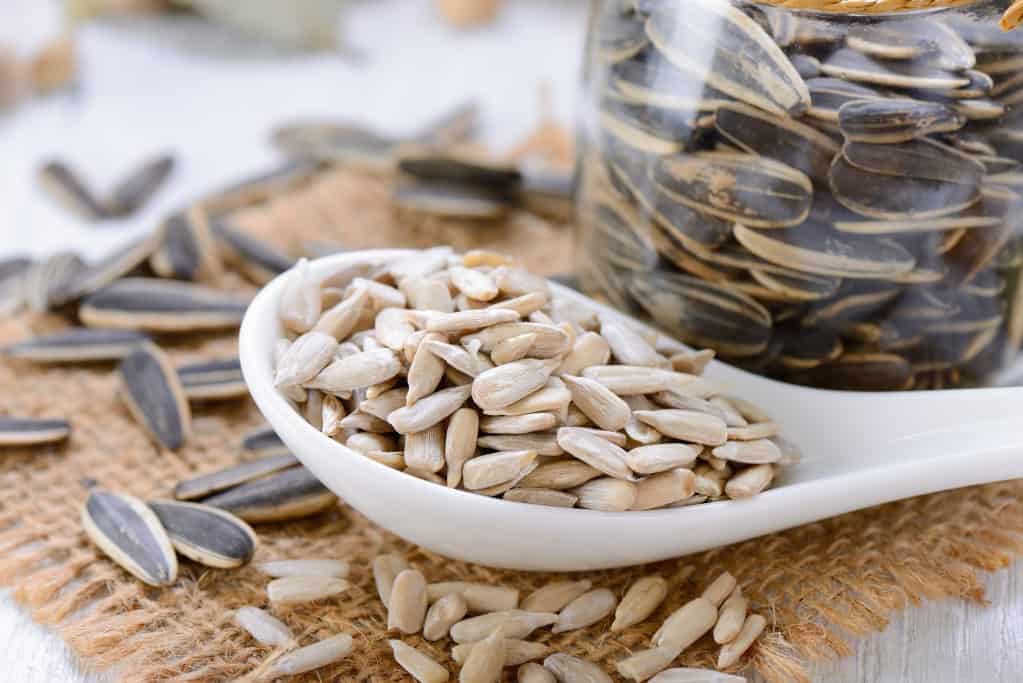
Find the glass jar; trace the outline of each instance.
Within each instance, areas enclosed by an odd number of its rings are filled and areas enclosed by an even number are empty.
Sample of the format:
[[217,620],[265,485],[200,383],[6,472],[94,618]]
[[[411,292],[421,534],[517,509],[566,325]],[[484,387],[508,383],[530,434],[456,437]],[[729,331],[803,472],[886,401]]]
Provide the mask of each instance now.
[[997,21],[1009,2],[983,2],[925,10],[863,15],[777,8],[750,0],[603,0],[596,3],[587,48],[583,128],[578,167],[579,275],[586,290],[652,322],[689,344],[712,348],[727,362],[788,381],[827,388],[883,390],[972,386],[990,383],[1019,356],[1023,332],[1023,31],[1003,33]]

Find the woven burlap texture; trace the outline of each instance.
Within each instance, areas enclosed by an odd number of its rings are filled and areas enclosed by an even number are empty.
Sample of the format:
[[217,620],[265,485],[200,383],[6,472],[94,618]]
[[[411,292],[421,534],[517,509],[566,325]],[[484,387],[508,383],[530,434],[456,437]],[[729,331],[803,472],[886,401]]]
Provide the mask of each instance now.
[[[276,653],[257,644],[231,622],[231,610],[246,605],[267,606],[264,576],[254,568],[214,571],[183,560],[178,581],[166,590],[145,587],[102,556],[81,531],[78,511],[91,482],[148,499],[168,496],[176,480],[238,462],[242,435],[263,423],[256,409],[247,401],[195,406],[193,439],[179,452],[161,451],[148,440],[116,398],[117,380],[112,365],[77,368],[45,367],[4,359],[0,364],[4,414],[69,417],[74,433],[65,446],[5,451],[0,476],[0,580],[39,623],[51,625],[88,666],[110,669],[123,681],[225,681],[247,676]],[[553,636],[545,628],[535,637],[555,649],[591,659],[614,673],[614,662],[648,645],[650,635],[666,615],[699,592],[723,569],[735,574],[756,610],[768,617],[769,629],[741,665],[755,668],[770,682],[805,681],[805,661],[847,655],[856,635],[884,629],[892,612],[933,599],[984,599],[977,571],[1004,568],[1023,547],[1023,482],[1017,481],[932,495],[874,508],[687,558],[631,569],[591,573],[585,577],[620,594],[637,577],[656,572],[670,580],[669,598],[648,621],[622,633],[609,633],[607,620],[587,629]],[[381,551],[402,553],[432,581],[456,579],[514,586],[524,594],[558,577],[487,569],[445,559],[410,546],[341,504],[336,511],[296,523],[257,526],[261,543],[255,560],[319,557],[350,560],[352,588],[341,596],[312,604],[271,608],[305,644],[342,631],[355,636],[355,652],[341,663],[305,677],[308,681],[409,681],[390,656],[385,612],[374,590],[369,564]],[[306,239],[329,239],[351,246],[423,245],[443,239],[465,248],[493,238],[543,272],[553,273],[568,267],[570,232],[530,216],[516,215],[503,226],[486,227],[407,221],[388,210],[383,180],[332,171],[312,185],[247,214],[251,230],[287,245]],[[176,362],[234,354],[235,340],[229,337],[161,338]],[[0,344],[67,324],[52,316],[26,316],[2,323]],[[317,220],[297,220],[295,208],[309,206],[318,184],[330,185],[335,214],[324,207]],[[447,640],[429,644],[417,636],[405,638],[454,670]],[[686,664],[712,666],[717,651],[703,640],[684,654]]]

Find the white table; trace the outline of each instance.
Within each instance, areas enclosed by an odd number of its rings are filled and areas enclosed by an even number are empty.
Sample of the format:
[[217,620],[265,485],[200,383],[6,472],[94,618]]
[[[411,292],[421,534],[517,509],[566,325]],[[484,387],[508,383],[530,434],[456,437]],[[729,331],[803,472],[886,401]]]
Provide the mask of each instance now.
[[[40,255],[71,246],[94,258],[149,227],[168,211],[200,193],[273,163],[277,158],[267,142],[267,131],[276,123],[299,116],[372,120],[384,131],[405,132],[467,98],[478,98],[484,110],[484,135],[495,147],[511,145],[537,122],[539,83],[550,82],[558,116],[571,120],[587,3],[577,0],[514,0],[497,25],[461,35],[437,23],[428,0],[378,0],[353,6],[345,23],[350,43],[367,50],[367,63],[357,65],[333,55],[285,54],[193,19],[145,19],[90,25],[80,32],[82,74],[76,91],[29,103],[0,122],[0,256],[16,252]],[[887,631],[857,641],[856,655],[816,669],[815,681],[878,683],[1018,683],[1023,669],[1023,562],[987,579],[991,608],[944,600],[897,616]],[[36,186],[35,171],[42,160],[55,155],[70,161],[102,189],[108,187],[134,163],[162,150],[172,150],[180,162],[173,178],[140,216],[91,227],[78,222],[44,198]],[[102,681],[107,677],[85,672],[55,634],[31,622],[6,594],[0,593],[0,680],[29,683]],[[26,52],[56,29],[56,2],[5,0],[0,5],[0,41],[13,41]]]

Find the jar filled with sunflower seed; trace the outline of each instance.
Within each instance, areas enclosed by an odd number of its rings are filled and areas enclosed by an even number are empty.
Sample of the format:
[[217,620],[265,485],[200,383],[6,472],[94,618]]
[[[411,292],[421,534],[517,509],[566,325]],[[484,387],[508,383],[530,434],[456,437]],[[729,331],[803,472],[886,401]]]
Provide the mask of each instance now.
[[1020,356],[1023,326],[1023,30],[1005,31],[998,23],[1015,21],[1007,0],[891,0],[602,0],[596,3],[587,49],[584,129],[578,169],[579,272],[585,288],[622,309],[645,316],[689,344],[714,348],[725,361],[788,381],[828,388],[875,390],[989,385]]

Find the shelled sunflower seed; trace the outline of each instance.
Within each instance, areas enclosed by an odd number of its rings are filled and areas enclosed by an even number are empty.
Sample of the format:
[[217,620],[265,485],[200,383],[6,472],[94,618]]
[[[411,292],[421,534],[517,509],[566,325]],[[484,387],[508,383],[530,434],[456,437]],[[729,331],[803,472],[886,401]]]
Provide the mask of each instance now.
[[[599,11],[593,26],[588,119],[577,179],[581,286],[628,312],[645,315],[685,342],[712,348],[731,363],[786,380],[833,388],[885,390],[979,384],[1020,352],[1023,335],[1010,335],[1011,321],[1022,319],[1023,299],[974,284],[982,274],[1016,282],[1021,265],[1005,255],[1023,248],[1015,217],[1023,204],[1018,168],[1023,159],[1023,80],[1015,72],[1023,63],[1023,43],[1002,33],[993,21],[967,19],[952,8],[923,17],[880,13],[867,20],[826,19],[734,0],[698,0],[679,8],[669,3],[609,3]],[[957,304],[956,339],[898,311],[898,299],[924,294]],[[868,303],[865,291],[884,290],[886,299]]]
[[[276,361],[276,386],[287,396],[307,392],[343,418],[323,434],[375,460],[427,480],[512,502],[617,511],[644,510],[727,497],[730,490],[747,497],[757,482],[770,483],[783,457],[772,439],[779,428],[757,407],[731,399],[699,375],[713,354],[689,351],[616,316],[590,313],[589,331],[578,325],[584,305],[557,306],[546,281],[531,274],[506,257],[433,250],[411,261],[386,265],[368,279],[355,279],[337,304],[323,310],[328,291],[303,261],[285,275],[289,278],[279,311],[282,327],[300,335]],[[426,280],[448,301],[465,295],[487,307],[463,311],[435,310],[417,294]],[[766,309],[752,302],[744,313],[763,327],[749,332],[751,354],[759,352],[768,331]],[[691,470],[704,454],[729,465],[727,475],[714,475],[714,490]],[[714,301],[714,295],[733,311],[737,300],[692,279],[693,302]],[[299,411],[320,430],[321,410],[309,412],[308,401]],[[336,322],[338,309],[350,320],[365,318],[361,328]],[[770,479],[743,477],[747,469],[770,470]],[[369,290],[379,287],[387,305],[379,308]],[[466,596],[471,611],[479,600],[471,590]],[[500,356],[513,344],[515,360]],[[729,489],[726,482],[738,477],[741,483]]]

